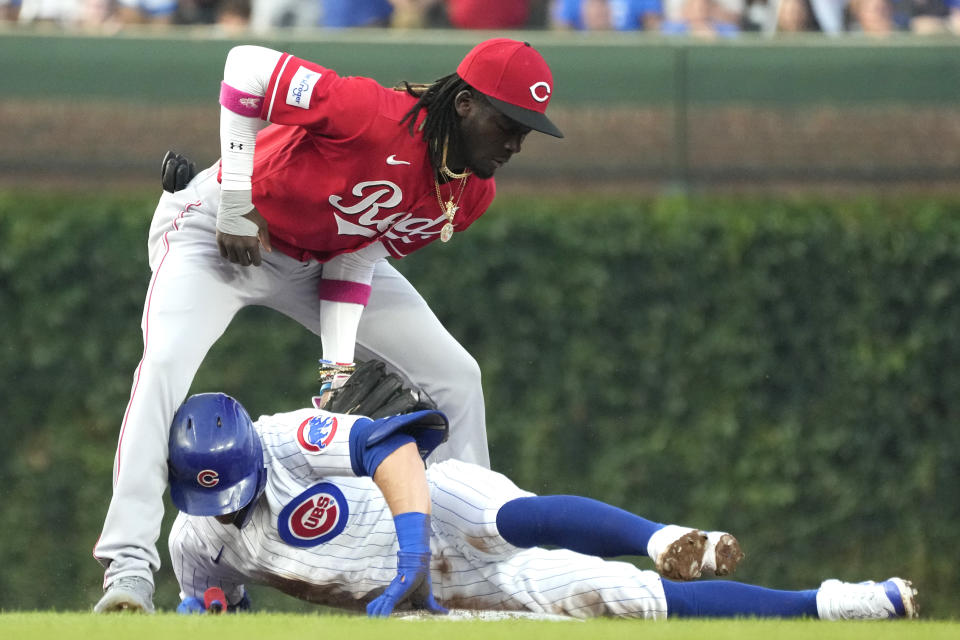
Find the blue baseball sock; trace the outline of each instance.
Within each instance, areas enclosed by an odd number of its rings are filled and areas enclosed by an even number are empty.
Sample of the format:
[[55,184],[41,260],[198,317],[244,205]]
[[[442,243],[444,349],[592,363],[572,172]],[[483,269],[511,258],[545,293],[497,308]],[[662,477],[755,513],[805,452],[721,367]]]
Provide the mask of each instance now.
[[668,617],[734,617],[738,616],[775,617],[818,617],[816,601],[817,590],[791,591],[775,590],[737,582],[716,580],[703,582],[681,583],[662,580],[667,602]]
[[545,545],[557,546],[581,553],[603,557],[612,557],[624,555],[646,555],[649,536],[664,526],[600,501],[578,496],[558,495],[518,498],[504,504],[498,512],[496,522],[501,536],[511,544],[523,548]]

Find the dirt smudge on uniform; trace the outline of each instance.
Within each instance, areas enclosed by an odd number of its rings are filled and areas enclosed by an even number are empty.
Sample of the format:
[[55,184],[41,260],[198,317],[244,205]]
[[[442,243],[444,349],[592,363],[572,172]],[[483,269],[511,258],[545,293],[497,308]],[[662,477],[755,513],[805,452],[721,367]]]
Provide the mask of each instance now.
[[452,570],[452,566],[448,558],[442,556],[434,559],[433,566],[432,568],[439,572],[441,579],[449,576],[449,575]]
[[490,548],[489,543],[487,538],[476,537],[470,536],[466,536],[466,541],[473,547],[478,550],[482,552],[489,552]]
[[[570,596],[573,605],[571,609],[579,614],[588,612],[590,617],[599,617],[612,615],[609,608],[601,595],[595,591],[588,591],[583,593]],[[555,604],[553,612],[559,614],[566,614],[561,605]]]
[[265,583],[293,597],[320,605],[352,611],[364,612],[366,604],[382,592],[383,588],[374,591],[364,596],[357,597],[344,586],[333,584],[316,584],[305,581],[275,576],[270,576]]

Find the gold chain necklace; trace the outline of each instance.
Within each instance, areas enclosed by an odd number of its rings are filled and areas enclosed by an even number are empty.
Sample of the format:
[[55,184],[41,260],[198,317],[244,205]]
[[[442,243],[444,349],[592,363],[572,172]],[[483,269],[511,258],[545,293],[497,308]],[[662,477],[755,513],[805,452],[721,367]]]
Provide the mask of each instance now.
[[471,172],[468,169],[461,173],[454,172],[446,166],[445,157],[444,158],[444,162],[440,168],[440,172],[445,176],[450,179],[464,179],[469,176]]
[[470,170],[466,168],[463,172],[459,173],[452,171],[447,165],[447,157],[449,142],[449,136],[447,136],[444,141],[442,150],[442,154],[440,172],[449,179],[464,179],[470,175]]
[[453,197],[454,189],[451,188],[450,198],[444,204],[440,191],[439,181],[435,178],[435,190],[438,203],[443,214],[447,220],[443,226],[440,233],[440,240],[445,243],[451,239],[454,232],[454,219],[459,207],[459,203],[464,191],[467,179],[470,175],[468,171],[459,178],[460,182],[460,188],[455,202]]
[[445,204],[440,194],[439,176],[435,176],[435,190],[438,203],[443,214],[447,220],[441,229],[440,240],[445,243],[452,238],[454,231],[454,219],[459,207],[459,203],[462,197],[467,179],[471,173],[467,168],[461,173],[454,172],[447,167],[447,157],[449,137],[443,141],[442,155],[439,172],[450,180],[459,180],[461,185],[455,202],[453,197],[454,188],[451,187],[450,197]]

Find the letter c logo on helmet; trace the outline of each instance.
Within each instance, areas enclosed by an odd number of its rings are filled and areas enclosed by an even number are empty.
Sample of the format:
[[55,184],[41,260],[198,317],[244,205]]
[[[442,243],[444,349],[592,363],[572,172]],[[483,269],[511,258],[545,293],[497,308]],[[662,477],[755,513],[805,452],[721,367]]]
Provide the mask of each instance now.
[[[217,516],[239,511],[258,497],[264,489],[267,475],[260,438],[247,412],[234,398],[221,393],[206,393],[190,396],[177,411],[172,421],[168,443],[168,480],[171,501],[181,512],[197,516]],[[249,509],[244,513],[251,514],[255,510]],[[234,521],[241,527],[244,522]]]
[[210,488],[215,486],[220,482],[218,472],[211,469],[204,469],[199,472],[196,477],[199,485],[205,487]]

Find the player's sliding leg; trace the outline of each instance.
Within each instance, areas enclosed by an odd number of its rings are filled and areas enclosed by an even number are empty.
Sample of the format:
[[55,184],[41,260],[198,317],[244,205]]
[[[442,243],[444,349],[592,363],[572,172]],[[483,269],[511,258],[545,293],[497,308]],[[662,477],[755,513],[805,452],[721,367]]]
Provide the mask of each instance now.
[[736,539],[726,532],[704,532],[686,527],[657,523],[605,503],[584,497],[559,495],[525,497],[512,500],[502,506],[497,515],[497,528],[505,540],[521,548],[547,545],[563,547],[577,552],[606,558],[627,555],[647,555],[655,561],[658,572],[672,580],[690,580],[700,577],[702,573],[728,574],[734,571],[743,554]]
[[849,583],[832,580],[825,581],[819,589],[796,591],[775,590],[747,584],[725,581],[714,581],[695,583],[682,583],[663,581],[663,590],[666,598],[668,617],[808,617],[829,620],[854,619],[876,619],[916,617],[915,592],[910,582],[895,577],[883,582]]
[[578,618],[609,617],[660,619],[671,617],[727,617],[851,619],[881,619],[916,616],[915,592],[909,582],[895,577],[881,583],[850,584],[828,579],[818,590],[786,591],[721,580],[683,583],[663,579],[654,572],[640,569],[630,563],[607,560],[562,549],[549,550],[537,546],[510,554],[488,566],[466,546],[467,553],[465,562],[475,568],[463,567],[464,558],[452,553],[443,557],[450,564],[441,577],[442,601],[467,603],[470,608],[523,609],[537,613],[558,613]]

